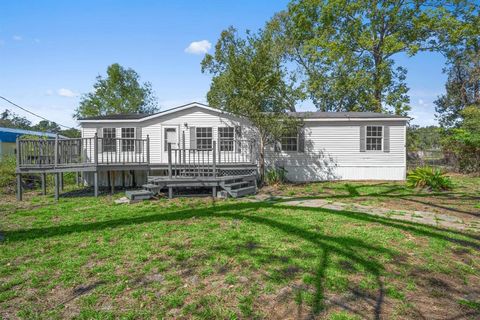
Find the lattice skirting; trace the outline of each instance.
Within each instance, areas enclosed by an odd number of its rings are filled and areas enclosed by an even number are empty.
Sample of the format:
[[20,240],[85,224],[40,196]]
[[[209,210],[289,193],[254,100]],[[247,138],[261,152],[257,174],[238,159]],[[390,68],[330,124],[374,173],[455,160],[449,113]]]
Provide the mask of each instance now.
[[249,175],[253,175],[257,174],[257,170],[255,169],[218,169],[218,175],[221,176],[232,176]]

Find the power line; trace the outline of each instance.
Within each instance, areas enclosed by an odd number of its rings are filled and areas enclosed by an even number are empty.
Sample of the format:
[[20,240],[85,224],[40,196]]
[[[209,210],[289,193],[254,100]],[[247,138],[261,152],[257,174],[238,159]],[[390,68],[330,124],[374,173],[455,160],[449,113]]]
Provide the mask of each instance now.
[[2,96],[0,96],[0,98],[4,100],[14,106],[32,115],[44,120],[51,122],[53,122],[62,127],[69,129],[74,128],[71,126],[66,126],[62,124],[52,121],[29,110],[17,104]]

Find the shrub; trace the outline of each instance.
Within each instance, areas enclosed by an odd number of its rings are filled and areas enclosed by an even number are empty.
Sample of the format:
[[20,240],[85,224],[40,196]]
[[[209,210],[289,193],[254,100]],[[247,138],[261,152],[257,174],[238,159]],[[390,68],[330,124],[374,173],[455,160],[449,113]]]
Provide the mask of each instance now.
[[407,186],[411,188],[427,188],[434,191],[448,190],[453,188],[453,184],[450,178],[443,172],[439,169],[435,169],[431,167],[419,167],[409,172],[407,179]]
[[4,156],[0,161],[0,187],[4,193],[10,193],[15,190],[16,178],[15,172],[16,168],[16,161],[14,156]]
[[269,185],[273,185],[280,184],[286,181],[286,178],[287,170],[282,167],[276,167],[270,169],[266,171],[265,178],[266,183]]

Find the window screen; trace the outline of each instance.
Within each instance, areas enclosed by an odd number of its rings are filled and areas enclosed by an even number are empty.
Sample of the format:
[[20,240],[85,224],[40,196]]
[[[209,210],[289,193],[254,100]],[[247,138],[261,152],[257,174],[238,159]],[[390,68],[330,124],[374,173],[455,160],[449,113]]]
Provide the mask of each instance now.
[[282,151],[297,151],[298,149],[298,136],[296,132],[297,131],[292,131],[281,138],[281,147]]
[[201,150],[212,149],[212,128],[210,127],[197,127],[196,130],[197,145],[197,149]]
[[102,151],[105,152],[116,152],[116,129],[114,128],[103,128],[103,138]]
[[234,149],[234,127],[220,127],[218,128],[219,136],[220,150],[223,151],[233,151]]
[[122,128],[121,130],[122,144],[122,151],[125,152],[134,151],[135,128]]
[[381,126],[367,126],[366,129],[366,150],[371,151],[381,151],[382,149],[383,131],[383,127]]

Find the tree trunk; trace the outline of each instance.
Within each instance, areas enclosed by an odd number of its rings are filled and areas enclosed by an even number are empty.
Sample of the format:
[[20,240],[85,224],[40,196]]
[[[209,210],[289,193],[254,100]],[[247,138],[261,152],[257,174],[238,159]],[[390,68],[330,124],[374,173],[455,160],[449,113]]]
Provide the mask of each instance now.
[[381,69],[382,58],[379,53],[375,50],[374,51],[374,73],[373,77],[374,87],[374,95],[375,103],[374,112],[382,112],[382,92],[383,90],[381,80],[381,72],[380,67]]
[[259,177],[260,185],[261,187],[264,183],[265,173],[265,145],[264,140],[261,136],[260,138],[259,153]]

